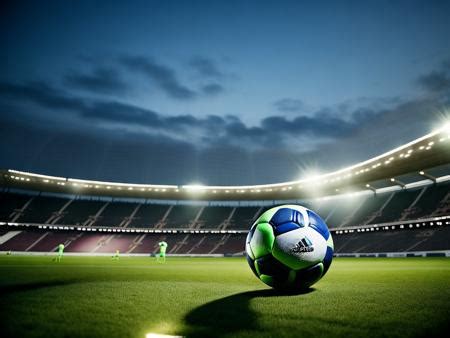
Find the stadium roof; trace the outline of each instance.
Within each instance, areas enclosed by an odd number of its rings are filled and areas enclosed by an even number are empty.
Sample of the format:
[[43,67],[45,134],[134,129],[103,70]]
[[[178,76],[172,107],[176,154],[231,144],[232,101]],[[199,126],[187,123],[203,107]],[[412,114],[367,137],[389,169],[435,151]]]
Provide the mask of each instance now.
[[[442,128],[385,153],[357,164],[318,176],[287,182],[241,186],[163,185],[97,181],[44,175],[14,170],[1,170],[0,182],[2,187],[71,194],[155,199],[166,200],[279,200],[310,198],[359,191],[368,189],[373,190],[395,185],[404,186],[404,175],[415,176],[415,180],[422,179],[437,180],[428,170],[444,165],[450,164],[450,124]],[[449,174],[449,166],[445,166],[445,175]]]

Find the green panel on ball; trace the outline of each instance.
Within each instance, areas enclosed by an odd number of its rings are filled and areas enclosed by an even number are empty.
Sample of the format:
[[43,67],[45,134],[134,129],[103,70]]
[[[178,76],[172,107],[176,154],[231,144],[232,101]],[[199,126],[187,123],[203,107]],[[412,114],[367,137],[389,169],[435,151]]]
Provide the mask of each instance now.
[[260,275],[261,282],[262,281],[266,284],[270,286],[273,286],[273,277],[266,275],[262,274],[263,275]]
[[254,232],[251,240],[249,244],[255,259],[259,258],[271,253],[275,237],[272,226],[267,223],[261,223],[257,225],[257,226]]

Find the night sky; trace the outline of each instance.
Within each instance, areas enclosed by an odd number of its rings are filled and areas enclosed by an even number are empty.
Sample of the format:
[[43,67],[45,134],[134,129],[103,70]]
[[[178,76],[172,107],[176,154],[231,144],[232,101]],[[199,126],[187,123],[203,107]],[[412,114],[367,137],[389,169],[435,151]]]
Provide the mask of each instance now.
[[198,183],[219,185],[269,183],[296,179],[312,173],[340,168],[371,157],[432,131],[450,115],[450,1],[122,1],[3,1],[0,7],[0,167],[79,178],[143,183],[180,184]]

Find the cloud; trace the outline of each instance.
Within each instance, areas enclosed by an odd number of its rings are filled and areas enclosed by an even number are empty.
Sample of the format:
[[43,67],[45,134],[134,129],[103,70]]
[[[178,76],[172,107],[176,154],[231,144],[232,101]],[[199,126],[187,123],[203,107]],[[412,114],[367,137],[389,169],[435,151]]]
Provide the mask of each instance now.
[[205,85],[202,87],[202,91],[204,94],[212,96],[222,93],[224,90],[223,86],[217,83],[212,83]]
[[[288,116],[267,116],[255,125],[246,124],[236,115],[219,115],[198,116],[191,114],[166,115],[149,108],[109,99],[73,95],[48,83],[36,81],[25,83],[0,82],[0,122],[2,133],[12,140],[12,147],[19,155],[4,149],[0,152],[5,167],[14,164],[27,164],[21,169],[43,168],[51,174],[51,162],[56,167],[61,166],[61,175],[66,170],[71,173],[72,157],[82,161],[96,162],[98,154],[107,154],[100,160],[104,164],[96,166],[94,177],[88,169],[96,165],[85,166],[75,175],[102,179],[122,179],[128,172],[124,163],[133,168],[127,177],[131,180],[141,181],[149,171],[148,181],[167,183],[177,182],[186,183],[200,178],[203,183],[222,184],[242,184],[280,181],[298,177],[298,170],[309,163],[319,163],[322,170],[333,169],[366,159],[426,133],[437,119],[439,109],[449,100],[449,95],[429,95],[415,99],[378,104],[375,100],[356,101],[350,104],[330,106],[304,115],[300,113]],[[175,172],[173,168],[182,165],[184,170]],[[29,152],[24,149],[43,149],[36,152]],[[15,122],[14,131],[7,126]],[[9,157],[17,159],[9,161]],[[81,150],[77,147],[90,149]]]
[[372,112],[356,110],[349,121],[339,117],[331,110],[320,110],[309,116],[300,115],[292,118],[277,116],[270,116],[262,119],[259,125],[249,126],[244,123],[236,115],[224,116],[211,115],[204,117],[198,117],[189,114],[179,115],[163,115],[150,109],[117,101],[74,96],[41,82],[32,82],[25,84],[0,83],[0,95],[15,100],[23,100],[49,110],[51,114],[55,109],[59,112],[71,112],[72,116],[78,117],[80,121],[99,122],[98,128],[134,130],[134,132],[159,133],[178,139],[187,139],[198,146],[216,145],[222,143],[241,145],[245,144],[249,149],[256,149],[280,147],[285,148],[292,146],[292,140],[311,139],[307,142],[312,144],[320,140],[340,137],[351,133],[364,120],[373,116]]
[[450,89],[450,77],[447,73],[443,72],[434,71],[430,73],[422,76],[418,79],[418,83],[426,90],[432,92],[441,92]]
[[194,57],[190,60],[189,65],[194,69],[197,74],[203,77],[210,78],[214,78],[218,79],[224,77],[225,74],[220,70],[215,61],[209,58],[199,56],[195,56],[197,57]]
[[68,85],[69,87],[95,93],[106,94],[122,94],[126,92],[130,89],[129,87],[120,76],[118,72],[111,68],[106,68],[98,67],[88,74],[79,72],[72,71],[64,76],[64,83]]
[[278,100],[273,103],[277,110],[281,112],[290,113],[298,113],[302,112],[305,108],[305,105],[303,101],[298,99],[288,98],[283,98]]
[[450,90],[450,60],[445,60],[437,70],[434,70],[427,74],[422,75],[417,79],[417,83],[424,89],[429,92],[434,93],[441,93]]
[[61,90],[55,88],[46,83],[39,81],[33,81],[24,84],[20,84],[4,82],[0,82],[0,94],[3,99],[9,99],[15,102],[19,102],[24,101],[34,103],[46,108],[53,109],[71,110],[78,111],[86,108],[86,102],[80,98],[67,95]]
[[121,64],[131,71],[137,73],[143,74],[150,79],[163,91],[170,97],[179,100],[189,100],[197,97],[196,92],[185,86],[180,83],[176,75],[176,72],[170,67],[160,64],[153,60],[154,59],[138,56],[128,56],[120,58]]

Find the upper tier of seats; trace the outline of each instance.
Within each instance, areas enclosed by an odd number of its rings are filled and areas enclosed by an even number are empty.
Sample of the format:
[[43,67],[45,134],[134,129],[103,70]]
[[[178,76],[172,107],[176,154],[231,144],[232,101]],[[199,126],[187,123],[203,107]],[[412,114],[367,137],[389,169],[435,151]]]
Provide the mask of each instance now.
[[[249,206],[217,206],[152,204],[132,202],[74,199],[36,195],[26,195],[2,191],[0,195],[0,221],[31,223],[39,223],[92,226],[139,227],[173,229],[181,228],[202,229],[229,229],[248,230],[256,218],[269,207]],[[370,194],[347,197],[334,197],[327,200],[306,201],[304,205],[310,207],[320,215],[331,228],[339,228],[347,226],[356,226],[422,218],[450,214],[450,183],[441,183],[407,190],[401,190],[374,195]]]

